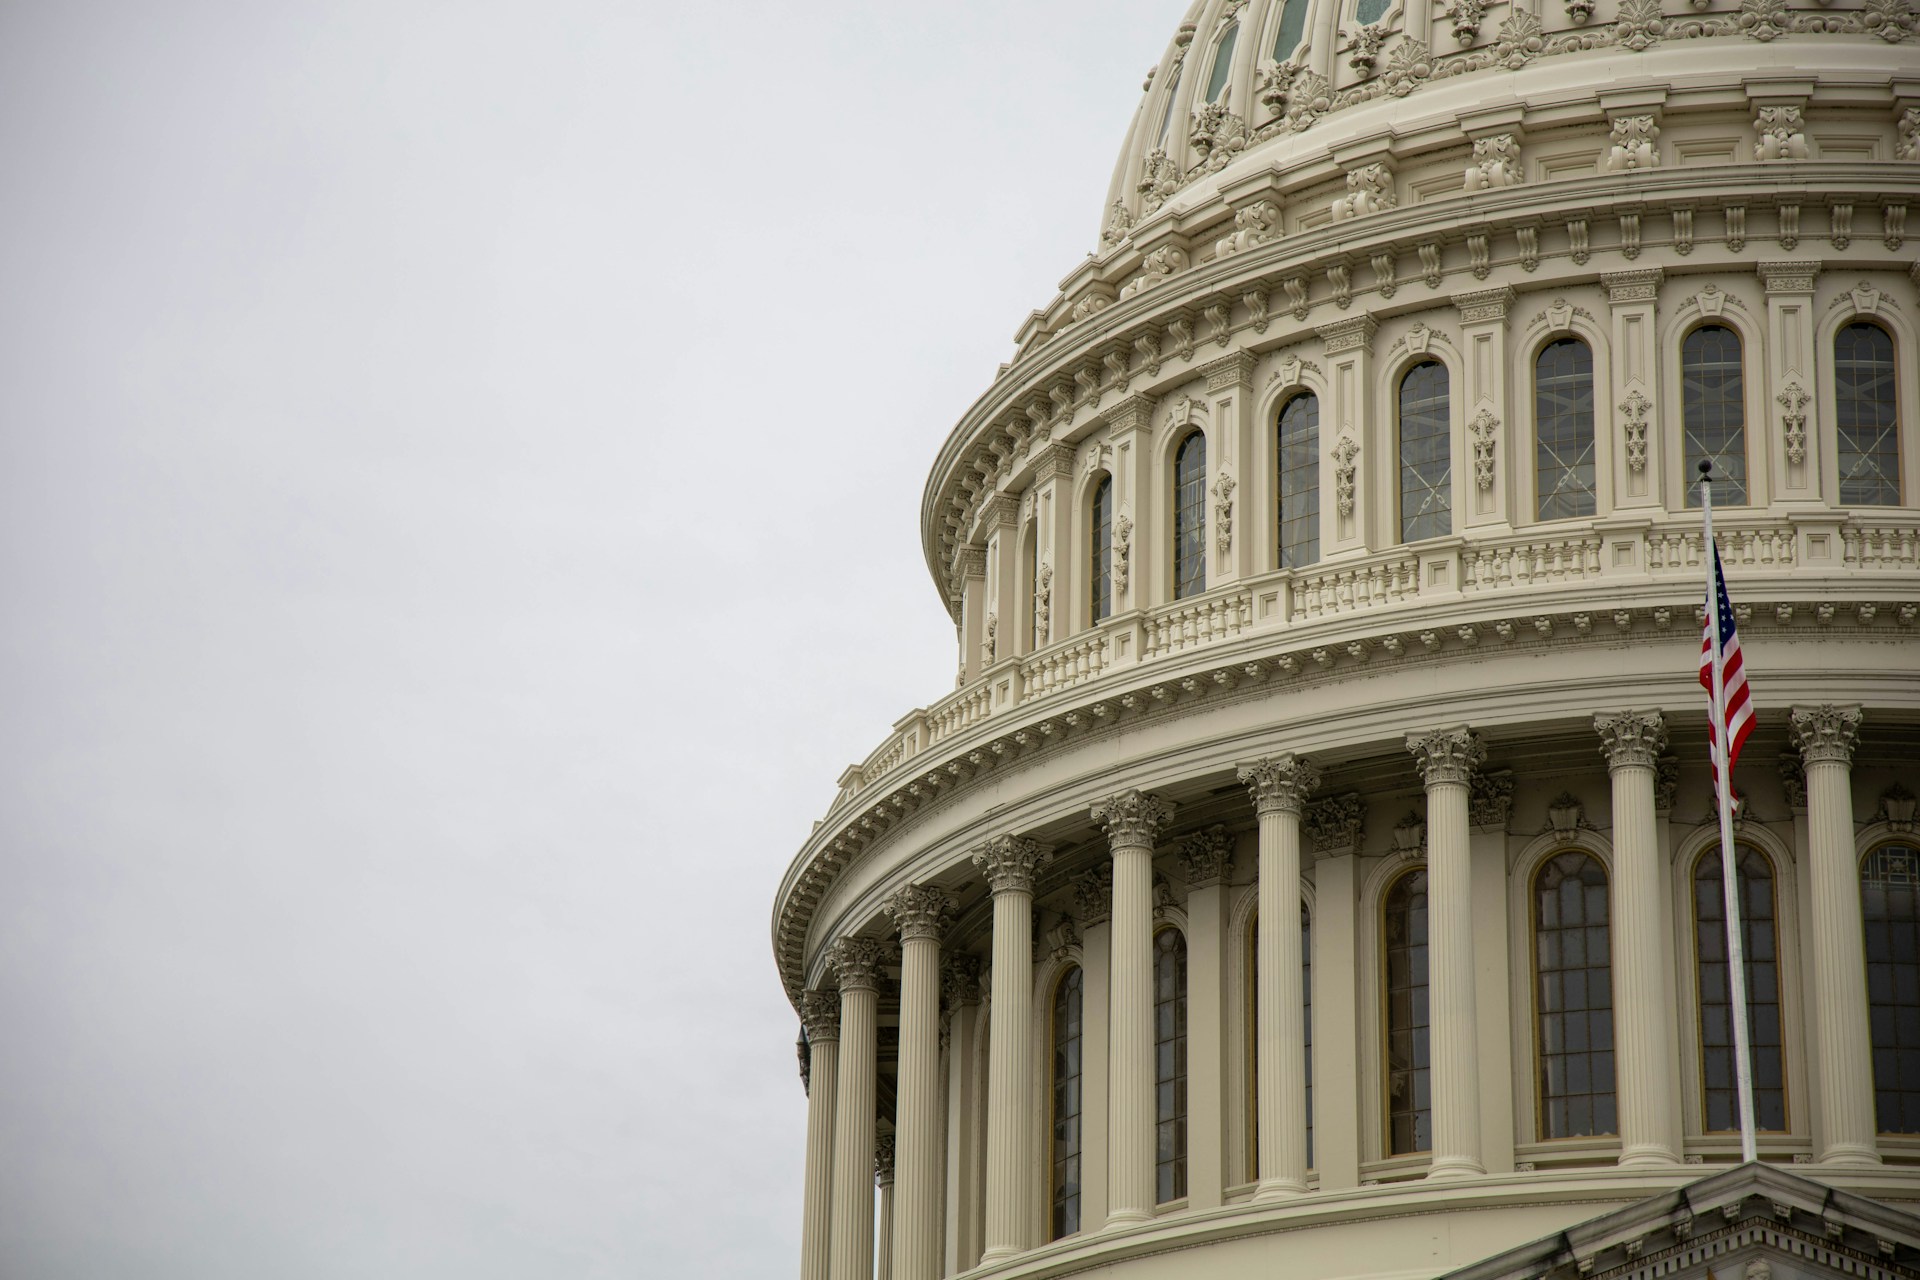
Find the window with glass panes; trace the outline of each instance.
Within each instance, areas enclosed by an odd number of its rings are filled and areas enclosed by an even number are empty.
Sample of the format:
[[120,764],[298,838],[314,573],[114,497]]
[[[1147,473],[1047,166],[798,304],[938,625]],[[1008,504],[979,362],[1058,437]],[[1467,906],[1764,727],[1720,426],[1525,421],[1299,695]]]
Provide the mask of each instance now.
[[[1754,1123],[1759,1130],[1780,1132],[1787,1129],[1776,909],[1772,863],[1763,855],[1747,846],[1736,846],[1736,880],[1740,909],[1749,1041],[1753,1075]],[[1708,1133],[1739,1130],[1729,959],[1721,855],[1717,847],[1699,858],[1693,880],[1703,1095],[1703,1127]]]
[[1051,1017],[1051,1239],[1075,1233],[1080,1229],[1082,1130],[1082,1034],[1083,974],[1077,965],[1062,976],[1055,988]]
[[1299,47],[1304,34],[1304,26],[1310,0],[1284,0],[1272,50],[1272,60],[1277,63],[1284,63],[1292,59],[1293,54]]
[[1204,99],[1209,103],[1218,101],[1225,89],[1229,80],[1238,32],[1238,22],[1230,24],[1218,43]]
[[1090,510],[1090,615],[1093,622],[1102,621],[1112,614],[1112,482],[1110,476],[1102,476],[1094,490]]
[[1429,1013],[1427,873],[1423,868],[1402,875],[1389,889],[1385,899],[1383,929],[1386,1018],[1387,1154],[1395,1155],[1432,1150],[1430,1017]]
[[1206,586],[1205,552],[1206,526],[1206,445],[1203,433],[1195,432],[1184,440],[1175,455],[1173,501],[1174,508],[1173,535],[1174,598],[1183,598],[1203,593]]
[[1161,1204],[1187,1195],[1187,952],[1183,934],[1170,927],[1154,935],[1154,957],[1156,1104],[1156,1198]]
[[1291,398],[1282,409],[1278,417],[1276,450],[1279,461],[1278,505],[1279,561],[1282,568],[1294,568],[1317,562],[1319,544],[1319,514],[1318,497],[1319,457],[1318,404],[1316,395],[1305,393]]
[[1545,520],[1590,516],[1596,513],[1596,487],[1593,360],[1589,346],[1576,338],[1565,338],[1546,344],[1535,361],[1536,485],[1538,519]]
[[1920,846],[1906,842],[1886,843],[1870,852],[1861,863],[1861,886],[1877,1123],[1880,1133],[1920,1134]]
[[1596,858],[1578,850],[1552,856],[1536,873],[1534,897],[1534,961],[1540,1138],[1549,1139],[1616,1133],[1608,884],[1605,871]]
[[1875,323],[1852,323],[1839,330],[1834,341],[1834,362],[1838,448],[1839,501],[1847,505],[1897,505],[1900,501],[1898,423],[1893,340],[1886,330]]
[[1451,533],[1451,499],[1449,377],[1445,366],[1437,361],[1426,361],[1411,368],[1399,383],[1398,410],[1401,540],[1410,542]]
[[[1683,431],[1683,469],[1690,479],[1700,458],[1710,458],[1713,464],[1715,505],[1744,505],[1748,502],[1747,465],[1744,436],[1744,385],[1741,344],[1738,335],[1725,326],[1707,325],[1694,329],[1682,342],[1681,383]],[[1686,505],[1699,506],[1698,484],[1686,484]]]

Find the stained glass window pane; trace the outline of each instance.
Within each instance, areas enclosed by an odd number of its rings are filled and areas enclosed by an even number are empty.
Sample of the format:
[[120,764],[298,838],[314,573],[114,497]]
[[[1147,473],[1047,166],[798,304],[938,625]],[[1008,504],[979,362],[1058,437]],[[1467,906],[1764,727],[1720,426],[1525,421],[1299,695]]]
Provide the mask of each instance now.
[[[1713,464],[1715,505],[1744,505],[1748,502],[1746,456],[1744,438],[1744,393],[1741,343],[1736,333],[1722,326],[1707,325],[1693,330],[1683,342],[1681,369],[1683,424],[1683,470],[1692,478],[1699,458],[1710,458]],[[1699,485],[1686,485],[1688,507],[1699,506]]]
[[[1772,864],[1751,848],[1736,847],[1737,871],[1741,895],[1741,932],[1746,980],[1750,1046],[1755,1079],[1755,1124],[1760,1130],[1779,1132],[1787,1129],[1775,930],[1776,922]],[[1721,859],[1717,848],[1700,858],[1694,880],[1705,1131],[1712,1132],[1738,1131],[1739,1125],[1731,1010],[1732,1006]]]
[[1593,360],[1590,348],[1579,339],[1567,338],[1547,344],[1536,361],[1535,375],[1538,517],[1543,520],[1590,516],[1596,512]]
[[1095,488],[1091,508],[1091,547],[1090,551],[1091,619],[1096,623],[1109,617],[1112,611],[1111,557],[1112,553],[1112,478],[1104,475]]
[[1616,1133],[1607,873],[1597,859],[1581,851],[1571,851],[1549,858],[1536,876],[1534,894],[1534,944],[1540,1138],[1549,1139]]
[[1399,400],[1400,509],[1402,541],[1410,542],[1451,533],[1451,495],[1449,417],[1449,378],[1445,366],[1436,361],[1426,361],[1412,368],[1401,380]]
[[1900,499],[1897,405],[1893,342],[1886,330],[1875,324],[1859,323],[1846,325],[1835,337],[1836,422],[1838,437],[1839,500],[1846,505],[1899,505]]
[[1203,593],[1206,587],[1205,554],[1206,442],[1203,434],[1195,432],[1184,441],[1176,454],[1174,469],[1174,597],[1182,598]]
[[1387,1079],[1388,1155],[1395,1155],[1432,1150],[1427,953],[1428,940],[1427,877],[1424,868],[1402,875],[1389,889],[1385,902],[1383,935],[1385,958],[1387,1017]]
[[1177,929],[1161,930],[1154,938],[1156,1100],[1156,1197],[1161,1204],[1187,1195],[1187,1156],[1186,1133],[1187,1111],[1187,953],[1184,937]]
[[1877,1121],[1881,1133],[1920,1134],[1920,846],[1897,842],[1876,848],[1862,861],[1861,884]]
[[1314,563],[1318,558],[1319,511],[1318,500],[1319,461],[1318,398],[1308,393],[1291,398],[1279,414],[1277,448],[1279,463],[1278,505],[1279,561],[1282,568],[1293,568]]
[[1081,1147],[1081,1077],[1083,974],[1078,966],[1071,968],[1056,986],[1052,1011],[1051,1239],[1075,1233],[1080,1229]]
[[1206,101],[1212,103],[1219,99],[1229,80],[1234,50],[1237,40],[1238,22],[1230,24],[1218,45],[1206,91]]

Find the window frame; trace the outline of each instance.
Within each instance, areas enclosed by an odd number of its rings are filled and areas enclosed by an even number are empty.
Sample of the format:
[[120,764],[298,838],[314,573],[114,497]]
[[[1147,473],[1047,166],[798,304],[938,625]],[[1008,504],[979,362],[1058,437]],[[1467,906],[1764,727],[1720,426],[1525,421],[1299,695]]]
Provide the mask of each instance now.
[[[1402,364],[1388,382],[1391,426],[1390,445],[1393,470],[1391,544],[1410,546],[1457,534],[1460,512],[1454,499],[1458,476],[1455,454],[1456,400],[1452,393],[1454,370],[1439,352],[1429,351]],[[1406,508],[1408,464],[1405,459],[1406,385],[1415,373],[1430,366],[1437,368],[1444,379],[1445,400],[1437,418],[1441,430],[1428,434],[1444,440],[1444,475],[1435,483],[1421,479],[1431,493],[1446,493],[1446,527],[1442,530],[1410,537]]]
[[[1895,833],[1883,828],[1865,843],[1856,860],[1856,884],[1862,894],[1861,907],[1864,945],[1867,941],[1865,931],[1868,924],[1864,897],[1866,865],[1869,859],[1884,850],[1896,846],[1914,851],[1916,868],[1920,868],[1920,838],[1908,833]],[[1920,1123],[1913,1129],[1881,1129],[1880,1090],[1877,1068],[1875,1063],[1870,1069],[1873,1086],[1876,1136],[1898,1142],[1920,1138]],[[1867,996],[1869,1027],[1870,1060],[1878,1056],[1878,1049],[1873,1047],[1873,1016],[1874,1006],[1871,950],[1866,950],[1862,958],[1867,971]],[[1920,1113],[1920,1091],[1898,1090],[1901,1094],[1912,1094],[1916,1100],[1909,1105]],[[1916,897],[1915,919],[1920,922],[1920,886],[1909,891]],[[1920,957],[1912,963],[1920,969]],[[1895,1004],[1896,1009],[1910,1006]]]
[[[1741,414],[1741,445],[1744,493],[1737,503],[1722,496],[1726,472],[1717,470],[1714,501],[1716,510],[1729,507],[1758,507],[1767,505],[1768,495],[1763,480],[1767,444],[1764,428],[1767,415],[1755,412],[1754,398],[1760,386],[1746,362],[1747,352],[1755,347],[1756,340],[1735,317],[1724,312],[1716,315],[1693,315],[1680,327],[1672,346],[1673,376],[1671,380],[1675,429],[1672,433],[1678,457],[1674,473],[1681,491],[1669,510],[1676,514],[1699,510],[1698,454],[1690,451],[1686,393],[1687,343],[1704,329],[1715,328],[1731,333],[1739,346],[1741,390],[1735,401]],[[1757,457],[1754,422],[1762,423]]]
[[[1533,344],[1528,361],[1528,398],[1526,407],[1530,420],[1530,453],[1527,467],[1529,506],[1528,523],[1545,524],[1596,518],[1602,513],[1608,458],[1604,433],[1600,430],[1604,369],[1601,353],[1590,335],[1568,328],[1549,333]],[[1591,512],[1550,516],[1541,511],[1546,496],[1542,489],[1540,464],[1542,413],[1540,382],[1540,363],[1549,349],[1561,343],[1576,343],[1585,349],[1588,365],[1588,449],[1592,467]]]
[[[1088,572],[1088,582],[1079,605],[1086,610],[1086,628],[1097,626],[1113,616],[1115,609],[1113,582],[1113,550],[1114,486],[1112,474],[1103,468],[1093,475],[1087,487],[1084,508],[1087,533],[1084,564]],[[1101,497],[1105,494],[1105,520],[1101,521]],[[1105,613],[1100,611],[1104,601]]]
[[[1173,600],[1193,599],[1205,594],[1208,589],[1208,514],[1207,510],[1209,462],[1205,429],[1196,426],[1180,435],[1169,456],[1167,497],[1168,599]],[[1182,590],[1183,567],[1181,548],[1184,532],[1183,517],[1190,509],[1196,520],[1193,547],[1199,573],[1191,590]],[[1182,506],[1182,459],[1197,440],[1199,449],[1197,476],[1194,480],[1195,494],[1190,508]]]
[[[1150,935],[1152,962],[1151,980],[1154,988],[1155,1124],[1155,1205],[1164,1205],[1186,1199],[1190,1191],[1191,1063],[1189,1039],[1191,1010],[1191,952],[1185,932],[1173,922],[1158,923]],[[1177,1072],[1174,1077],[1179,1101],[1164,1119],[1161,1113],[1160,1091],[1164,1083],[1158,1066],[1163,1039],[1159,1032],[1161,939],[1170,935],[1178,942],[1179,989],[1175,998],[1176,1008]],[[1173,1190],[1164,1197],[1160,1194],[1161,1170],[1169,1164],[1158,1156],[1162,1126],[1173,1125],[1178,1136],[1177,1153],[1171,1157]]]
[[[1273,564],[1275,569],[1305,569],[1320,564],[1324,542],[1321,498],[1322,444],[1320,395],[1314,387],[1298,385],[1284,392],[1271,411],[1273,460],[1272,468],[1274,529]],[[1310,495],[1313,509],[1303,520],[1310,520],[1313,533],[1311,558],[1288,562],[1286,501],[1289,470],[1286,464],[1286,417],[1290,410],[1305,401],[1312,401],[1311,463],[1297,470],[1311,476],[1311,484],[1300,491]]]
[[[1613,867],[1594,850],[1578,843],[1560,842],[1532,859],[1525,883],[1526,934],[1530,1056],[1534,1142],[1546,1144],[1619,1141],[1619,1080],[1617,1032],[1614,1016],[1612,947]],[[1567,855],[1578,855],[1599,868],[1605,880],[1607,911],[1607,980],[1608,1054],[1612,1060],[1613,1129],[1587,1133],[1549,1134],[1543,1016],[1540,1004],[1539,936],[1540,932],[1540,882],[1554,862]],[[1571,1096],[1599,1097],[1598,1091],[1590,1090]],[[1590,973],[1595,966],[1588,962],[1581,971]],[[1590,1005],[1579,1012],[1591,1012]]]
[[[1374,986],[1379,1005],[1379,1066],[1380,1128],[1377,1158],[1387,1161],[1432,1156],[1431,1053],[1431,972],[1429,967],[1426,980],[1428,1046],[1426,1072],[1429,1079],[1429,1103],[1426,1109],[1428,1146],[1399,1151],[1394,1149],[1391,1045],[1393,1034],[1388,922],[1389,908],[1395,889],[1415,876],[1428,877],[1429,867],[1424,859],[1395,867],[1380,888],[1376,908],[1377,944],[1374,949],[1379,973]],[[1420,1108],[1414,1107],[1415,1132],[1418,1136]],[[1415,1059],[1409,1070],[1417,1076],[1422,1069]],[[1430,883],[1421,887],[1422,896],[1430,896]],[[1425,945],[1431,947],[1430,921]]]
[[[1086,1224],[1080,1216],[1083,1205],[1086,1149],[1085,1065],[1086,1043],[1085,966],[1076,959],[1067,959],[1051,977],[1045,1009],[1047,1067],[1043,1085],[1047,1111],[1047,1125],[1044,1135],[1047,1171],[1044,1223],[1049,1242],[1085,1232]],[[1080,1004],[1077,1038],[1079,1042],[1079,1108],[1072,1118],[1078,1120],[1077,1139],[1069,1158],[1079,1162],[1080,1174],[1072,1197],[1074,1220],[1073,1230],[1056,1231],[1061,1205],[1061,1162],[1054,1154],[1061,1122],[1058,1100],[1060,1081],[1054,1066],[1060,1053],[1058,1023],[1060,1002],[1070,981],[1076,977],[1080,980],[1076,994]]]
[[[1831,440],[1822,440],[1821,456],[1833,478],[1831,500],[1834,506],[1864,508],[1876,510],[1903,505],[1909,490],[1905,474],[1908,450],[1902,446],[1906,425],[1903,419],[1903,368],[1900,357],[1902,347],[1900,334],[1886,318],[1876,313],[1855,311],[1838,318],[1823,344],[1832,421],[1835,425]],[[1874,328],[1884,335],[1891,349],[1887,378],[1892,394],[1892,436],[1894,447],[1892,474],[1895,496],[1890,503],[1850,502],[1841,493],[1845,480],[1840,468],[1840,411],[1839,342],[1842,335],[1855,326]],[[1811,433],[1818,416],[1809,414]]]
[[[1702,966],[1699,950],[1699,900],[1700,868],[1710,863],[1718,870],[1721,854],[1717,838],[1701,847],[1692,859],[1681,864],[1685,875],[1685,914],[1679,918],[1692,922],[1687,932],[1690,945],[1693,1042],[1693,1103],[1698,1109],[1697,1133],[1702,1137],[1717,1138],[1739,1134],[1736,1115],[1734,1129],[1710,1129],[1707,1099],[1705,1024],[1705,1002],[1701,986]],[[1785,956],[1786,936],[1785,899],[1782,890],[1785,869],[1779,860],[1752,840],[1736,840],[1735,854],[1749,853],[1767,863],[1771,877],[1773,952],[1772,958],[1781,1041],[1778,1047],[1781,1084],[1783,1128],[1762,1128],[1756,1112],[1756,1134],[1776,1137],[1790,1135],[1794,1128],[1793,1069],[1789,1050],[1792,1036],[1789,1018],[1789,979]],[[1742,903],[1742,927],[1751,923]]]

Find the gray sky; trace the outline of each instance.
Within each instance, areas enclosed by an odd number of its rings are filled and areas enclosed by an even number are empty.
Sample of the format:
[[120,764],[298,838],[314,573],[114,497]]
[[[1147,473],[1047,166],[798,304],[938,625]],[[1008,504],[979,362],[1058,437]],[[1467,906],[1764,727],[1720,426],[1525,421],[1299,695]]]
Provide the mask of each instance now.
[[953,636],[919,558],[917,500],[938,442],[1011,351],[1011,332],[1091,245],[1109,172],[1142,79],[1181,15],[1176,3],[568,3],[43,3],[0,7],[0,450],[0,1274],[42,1278],[786,1276],[795,1268],[804,1107],[767,935],[772,891],[842,769],[951,684]]

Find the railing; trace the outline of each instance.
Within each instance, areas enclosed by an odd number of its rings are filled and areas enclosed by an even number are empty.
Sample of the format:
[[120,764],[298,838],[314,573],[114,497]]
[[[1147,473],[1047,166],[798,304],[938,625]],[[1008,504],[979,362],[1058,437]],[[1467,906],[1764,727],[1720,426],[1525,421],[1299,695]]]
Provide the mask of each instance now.
[[953,735],[986,718],[991,709],[991,689],[982,683],[958,691],[934,706],[927,714],[928,729],[927,738],[930,745]]
[[1110,638],[1104,633],[1096,633],[1049,649],[1028,658],[1020,666],[1022,700],[1043,696],[1098,678],[1109,662]]
[[1145,623],[1144,657],[1153,658],[1230,639],[1252,626],[1252,594],[1244,589],[1217,596],[1200,598],[1162,607],[1149,615]]
[[1289,616],[1296,621],[1317,619],[1357,609],[1402,602],[1418,594],[1418,559],[1412,555],[1397,554],[1379,560],[1354,566],[1297,575],[1291,583]]
[[1463,590],[1488,591],[1547,583],[1559,584],[1600,575],[1602,540],[1596,535],[1476,546],[1462,553]]
[[1865,569],[1913,569],[1920,566],[1920,524],[1910,523],[1902,525],[1877,524],[1849,526],[1843,530],[1843,563],[1849,567]]

